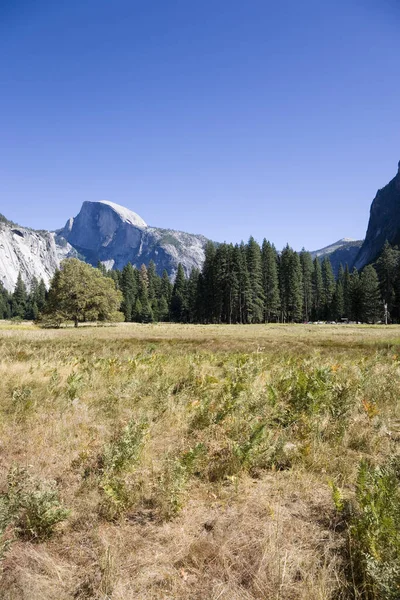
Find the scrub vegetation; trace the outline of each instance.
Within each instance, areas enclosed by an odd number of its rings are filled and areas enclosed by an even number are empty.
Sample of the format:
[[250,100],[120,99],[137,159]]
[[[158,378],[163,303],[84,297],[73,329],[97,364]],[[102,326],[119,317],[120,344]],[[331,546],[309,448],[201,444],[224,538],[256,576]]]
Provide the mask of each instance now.
[[335,325],[197,325],[121,323],[113,326],[43,330],[28,324],[1,323],[0,328],[0,597],[4,600],[167,599],[188,600],[332,600],[337,599],[394,600],[400,597],[400,449],[400,327]]

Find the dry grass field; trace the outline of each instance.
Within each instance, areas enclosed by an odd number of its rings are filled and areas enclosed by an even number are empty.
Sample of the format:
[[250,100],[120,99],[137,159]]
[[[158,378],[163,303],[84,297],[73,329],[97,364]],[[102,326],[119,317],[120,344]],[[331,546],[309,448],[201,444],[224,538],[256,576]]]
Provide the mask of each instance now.
[[225,326],[120,324],[114,327],[85,327],[43,331],[29,324],[2,324],[0,328],[0,592],[1,600],[165,600],[311,600],[400,598],[399,465],[400,415],[400,327],[296,325]]

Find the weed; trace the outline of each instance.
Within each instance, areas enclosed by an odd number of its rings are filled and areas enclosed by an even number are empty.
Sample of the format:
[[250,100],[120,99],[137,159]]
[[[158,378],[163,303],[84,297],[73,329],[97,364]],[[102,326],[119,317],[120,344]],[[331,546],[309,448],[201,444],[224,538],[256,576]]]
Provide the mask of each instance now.
[[357,481],[355,510],[350,522],[351,553],[353,560],[353,572],[357,580],[360,597],[373,600],[383,599],[388,600],[397,600],[400,596],[400,456],[395,456],[389,460],[382,466],[374,466],[365,460],[361,462]]
[[49,537],[53,534],[56,525],[67,518],[69,511],[65,509],[60,501],[54,482],[43,482],[33,479],[25,469],[15,467],[9,471],[7,479],[7,491],[0,495],[0,529],[4,531],[7,526],[11,526],[18,537],[27,540],[39,542]]

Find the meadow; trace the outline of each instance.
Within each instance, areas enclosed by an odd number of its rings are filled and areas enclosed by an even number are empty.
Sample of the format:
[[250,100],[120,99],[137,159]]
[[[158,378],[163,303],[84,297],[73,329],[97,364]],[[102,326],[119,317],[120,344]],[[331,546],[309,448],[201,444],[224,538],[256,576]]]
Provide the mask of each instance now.
[[148,600],[267,600],[400,599],[400,402],[400,326],[302,325],[219,326],[123,323],[113,326],[42,330],[28,323],[0,323],[0,597],[4,600]]

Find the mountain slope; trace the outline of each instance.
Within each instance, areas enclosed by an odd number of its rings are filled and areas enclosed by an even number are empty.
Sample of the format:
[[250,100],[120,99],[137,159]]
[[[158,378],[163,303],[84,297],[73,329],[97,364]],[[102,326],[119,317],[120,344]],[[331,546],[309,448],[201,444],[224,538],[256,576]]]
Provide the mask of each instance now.
[[334,274],[337,276],[339,269],[341,263],[344,267],[347,264],[351,270],[356,257],[363,243],[363,240],[355,240],[348,238],[343,238],[336,242],[319,250],[311,252],[312,257],[313,259],[317,257],[321,260],[326,256],[328,256],[330,260]]
[[359,269],[375,260],[381,251],[386,240],[393,245],[400,244],[400,162],[399,162],[397,175],[383,188],[378,191],[371,205],[369,222],[365,240],[355,260],[355,266]]
[[46,232],[38,232],[18,226],[5,220],[0,223],[0,281],[8,291],[12,291],[15,286],[19,271],[28,288],[33,278],[42,279],[47,286],[50,280],[59,264],[59,256],[55,241],[54,233]]
[[204,236],[153,227],[149,227],[140,216],[126,208],[107,201],[88,202],[83,203],[81,210],[75,218],[69,220],[64,228],[56,232],[58,244],[64,239],[88,262],[94,265],[101,261],[109,268],[122,268],[129,262],[138,267],[143,263],[147,265],[150,260],[154,261],[159,273],[166,269],[169,275],[174,276],[180,261],[187,275],[194,267],[201,268],[204,260],[204,249],[208,240]]

